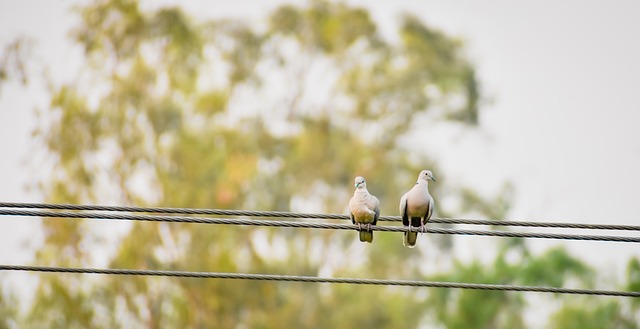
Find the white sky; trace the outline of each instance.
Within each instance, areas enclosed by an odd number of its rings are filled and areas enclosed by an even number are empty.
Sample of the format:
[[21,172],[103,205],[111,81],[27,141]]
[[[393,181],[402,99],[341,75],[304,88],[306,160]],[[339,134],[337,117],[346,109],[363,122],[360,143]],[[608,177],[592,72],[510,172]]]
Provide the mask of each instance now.
[[[460,133],[453,129],[433,132],[445,141],[425,144],[438,155],[449,176],[487,192],[495,191],[506,179],[514,182],[517,194],[509,219],[595,223],[640,224],[640,218],[636,209],[640,172],[640,2],[630,0],[608,1],[518,1],[496,0],[474,1],[416,1],[402,0],[378,2],[355,0],[347,2],[367,6],[386,32],[403,10],[425,19],[427,23],[466,40],[472,60],[477,64],[484,90],[492,99],[481,115],[482,127],[478,132]],[[70,1],[0,0],[0,45],[19,35],[27,35],[36,39],[35,52],[38,59],[52,68],[52,75],[68,78],[77,63],[77,51],[70,48],[65,36],[75,19],[68,12]],[[46,106],[46,96],[36,82],[26,91],[15,85],[5,85],[0,92],[0,149],[4,153],[0,165],[0,201],[38,201],[40,196],[24,189],[32,174],[25,165],[33,149],[30,133],[35,123],[34,106]],[[561,242],[592,264],[606,268],[609,275],[621,275],[629,256],[640,256],[640,248],[634,244],[595,242],[565,242],[536,240],[529,242],[537,251]],[[22,218],[14,219],[3,217],[0,221],[0,263],[26,263],[30,253],[25,251],[24,241],[32,240],[37,231],[36,221]],[[193,15],[204,16],[234,15],[257,18],[280,1],[207,1],[185,2]],[[459,254],[463,258],[481,257],[489,238],[460,238],[468,247]]]

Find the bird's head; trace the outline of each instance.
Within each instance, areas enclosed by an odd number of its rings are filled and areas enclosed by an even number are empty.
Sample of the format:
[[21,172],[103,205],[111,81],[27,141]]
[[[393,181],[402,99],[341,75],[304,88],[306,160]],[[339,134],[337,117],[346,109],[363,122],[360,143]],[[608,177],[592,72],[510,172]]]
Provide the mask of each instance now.
[[362,188],[366,188],[366,183],[365,179],[361,176],[359,176],[355,178],[355,184],[354,186],[359,189]]
[[433,180],[435,182],[436,180],[431,171],[427,170],[422,170],[419,175],[418,180],[418,181],[423,180],[428,182],[429,179]]

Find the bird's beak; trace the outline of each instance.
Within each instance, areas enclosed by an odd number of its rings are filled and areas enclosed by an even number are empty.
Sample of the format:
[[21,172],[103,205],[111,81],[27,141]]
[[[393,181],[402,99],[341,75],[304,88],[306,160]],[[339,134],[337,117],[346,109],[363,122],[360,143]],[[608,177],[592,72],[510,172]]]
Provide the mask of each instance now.
[[354,188],[358,188],[360,184],[361,183],[356,183],[354,186],[356,187]]
[[434,176],[429,177],[435,182],[436,182],[436,180]]

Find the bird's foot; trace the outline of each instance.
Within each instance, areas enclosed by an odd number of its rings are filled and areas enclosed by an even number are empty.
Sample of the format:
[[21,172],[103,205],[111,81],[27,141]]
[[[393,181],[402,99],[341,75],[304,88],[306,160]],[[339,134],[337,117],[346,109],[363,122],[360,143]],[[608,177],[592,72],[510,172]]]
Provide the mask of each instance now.
[[362,229],[361,223],[357,223],[358,231],[361,231]]
[[419,232],[421,233],[425,233],[427,232],[426,225],[421,225],[419,228]]
[[366,226],[367,231],[370,232],[372,231],[372,225],[369,223],[367,223]]

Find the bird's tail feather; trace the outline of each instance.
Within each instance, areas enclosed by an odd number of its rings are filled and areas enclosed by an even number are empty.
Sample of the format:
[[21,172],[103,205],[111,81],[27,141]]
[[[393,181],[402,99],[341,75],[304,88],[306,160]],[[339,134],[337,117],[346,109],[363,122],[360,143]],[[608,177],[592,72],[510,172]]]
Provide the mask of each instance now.
[[364,231],[360,231],[359,234],[359,238],[361,242],[367,242],[372,243],[373,237],[373,232]]
[[418,233],[416,232],[404,232],[404,236],[403,243],[404,246],[409,248],[413,248],[415,247],[418,235]]

